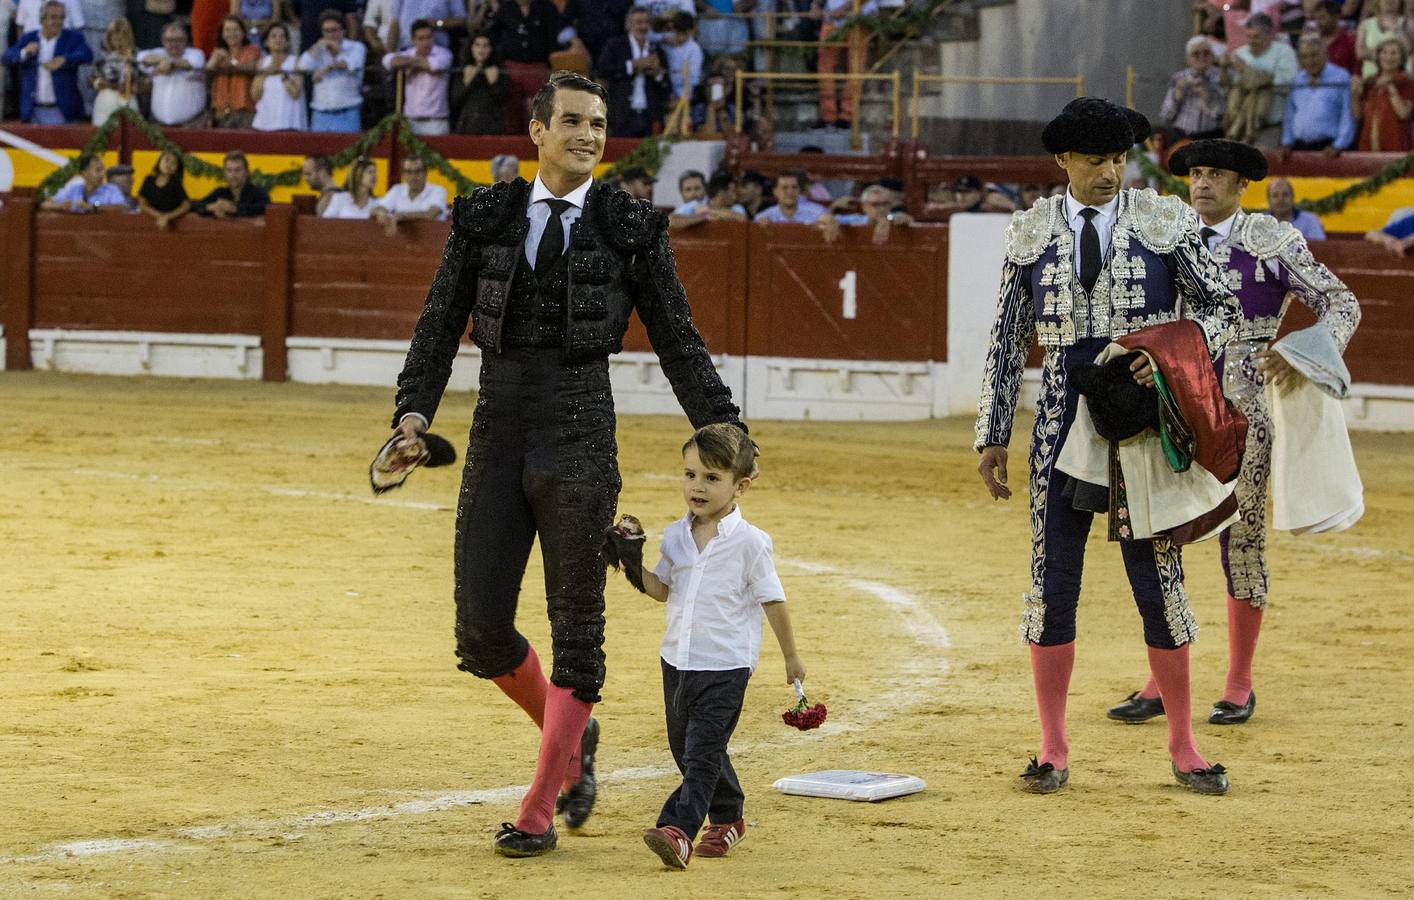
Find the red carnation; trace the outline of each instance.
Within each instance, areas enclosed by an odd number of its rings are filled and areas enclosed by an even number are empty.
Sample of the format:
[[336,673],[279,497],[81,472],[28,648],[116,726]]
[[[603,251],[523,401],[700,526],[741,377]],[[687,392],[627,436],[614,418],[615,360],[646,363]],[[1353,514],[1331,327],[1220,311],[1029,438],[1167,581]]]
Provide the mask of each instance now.
[[827,713],[826,707],[822,704],[808,705],[802,686],[797,679],[795,686],[797,693],[798,701],[793,707],[782,714],[783,721],[788,725],[803,731],[817,728],[826,721]]

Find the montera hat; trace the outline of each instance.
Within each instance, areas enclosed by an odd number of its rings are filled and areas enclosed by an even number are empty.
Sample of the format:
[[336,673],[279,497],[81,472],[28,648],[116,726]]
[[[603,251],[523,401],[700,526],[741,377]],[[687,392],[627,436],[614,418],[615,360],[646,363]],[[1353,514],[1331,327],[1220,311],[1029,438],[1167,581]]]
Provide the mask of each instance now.
[[1149,121],[1141,113],[1100,98],[1082,97],[1070,102],[1043,130],[1042,139],[1046,151],[1050,153],[1076,152],[1084,154],[1107,155],[1127,151],[1135,144],[1148,138],[1152,131]]
[[1188,143],[1176,150],[1169,159],[1169,169],[1176,176],[1187,176],[1193,167],[1208,167],[1233,171],[1251,181],[1261,181],[1268,175],[1268,162],[1262,151],[1250,145],[1225,139],[1203,139]]

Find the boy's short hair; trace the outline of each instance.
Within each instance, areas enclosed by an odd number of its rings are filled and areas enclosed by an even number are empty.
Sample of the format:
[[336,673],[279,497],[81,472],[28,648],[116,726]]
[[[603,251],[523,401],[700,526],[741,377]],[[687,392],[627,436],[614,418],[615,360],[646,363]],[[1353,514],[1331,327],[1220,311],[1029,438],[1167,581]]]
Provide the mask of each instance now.
[[716,423],[699,428],[684,444],[682,450],[684,454],[690,447],[695,447],[703,464],[711,468],[730,472],[734,480],[750,477],[755,465],[755,447],[746,433],[739,427],[726,423]]

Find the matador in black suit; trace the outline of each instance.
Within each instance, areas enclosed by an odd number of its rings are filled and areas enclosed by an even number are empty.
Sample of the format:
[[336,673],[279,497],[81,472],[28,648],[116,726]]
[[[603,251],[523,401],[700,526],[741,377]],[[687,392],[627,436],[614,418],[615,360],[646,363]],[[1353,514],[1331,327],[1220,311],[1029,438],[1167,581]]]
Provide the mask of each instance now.
[[[597,791],[592,767],[600,730],[589,714],[604,682],[604,541],[620,489],[608,355],[620,351],[631,311],[637,311],[683,410],[696,428],[714,422],[740,423],[736,408],[692,322],[667,235],[665,217],[648,204],[590,178],[603,153],[607,125],[606,98],[600,85],[571,73],[555,73],[533,101],[530,135],[539,148],[539,171],[533,185],[519,179],[479,190],[454,204],[452,229],[399,379],[394,428],[410,441],[431,425],[469,318],[472,339],[482,352],[480,384],[458,506],[455,552],[456,650],[461,670],[491,680],[524,709],[543,731],[535,777],[515,823],[504,824],[494,848],[504,856],[533,856],[555,848],[554,812],[563,812],[566,824],[576,828],[588,817]],[[543,557],[554,663],[547,683],[536,652],[514,626],[517,598],[532,543],[539,536]]]

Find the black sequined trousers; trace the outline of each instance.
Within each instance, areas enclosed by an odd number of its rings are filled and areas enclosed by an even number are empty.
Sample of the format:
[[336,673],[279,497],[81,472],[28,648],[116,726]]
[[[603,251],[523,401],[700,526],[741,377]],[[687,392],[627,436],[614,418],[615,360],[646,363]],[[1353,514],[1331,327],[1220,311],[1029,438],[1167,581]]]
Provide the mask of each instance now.
[[603,533],[611,523],[621,485],[616,459],[615,422],[607,358],[566,365],[560,349],[512,348],[483,356],[479,397],[474,413],[458,509],[455,552],[456,648],[460,669],[487,679],[507,674],[525,660],[529,645],[514,623],[525,567],[536,536],[540,540],[553,653],[552,684],[569,689],[583,702],[598,703],[605,673],[603,646],[605,566],[601,556]]

